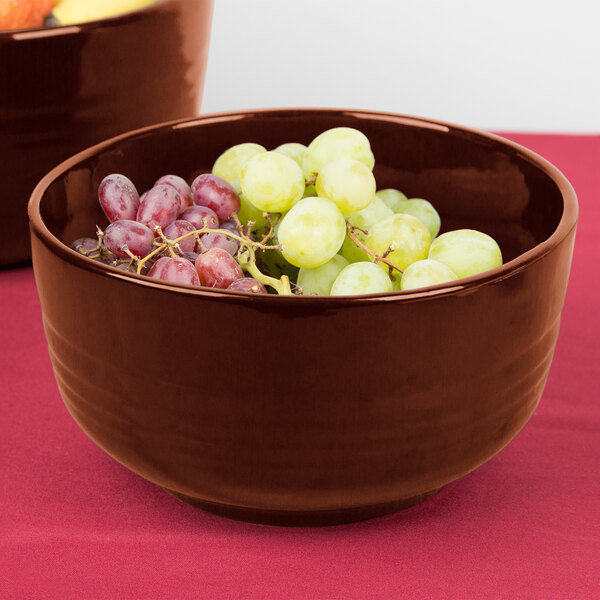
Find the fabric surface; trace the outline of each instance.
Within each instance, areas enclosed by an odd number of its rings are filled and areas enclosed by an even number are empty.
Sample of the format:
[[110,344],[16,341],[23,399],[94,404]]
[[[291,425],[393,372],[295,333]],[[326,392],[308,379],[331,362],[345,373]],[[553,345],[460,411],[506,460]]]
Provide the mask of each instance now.
[[42,328],[40,310],[31,268],[0,270],[0,497],[0,599],[185,599],[189,598],[276,599],[546,599],[600,599],[600,357],[598,304],[600,285],[600,136],[506,135],[552,161],[571,180],[580,200],[580,217],[571,276],[555,358],[541,403],[527,426],[507,448],[473,473],[453,483],[420,505],[385,517],[349,525],[315,529],[270,528],[233,522],[194,510],[118,464],[94,445],[69,416],[56,389]]

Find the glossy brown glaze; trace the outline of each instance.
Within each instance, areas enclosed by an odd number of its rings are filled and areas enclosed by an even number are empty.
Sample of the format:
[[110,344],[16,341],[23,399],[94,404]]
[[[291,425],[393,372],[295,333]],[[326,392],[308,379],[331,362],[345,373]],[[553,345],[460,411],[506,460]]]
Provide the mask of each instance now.
[[[214,115],[121,137],[78,155],[54,170],[37,187],[30,204],[34,267],[53,367],[66,406],[85,432],[103,449],[127,467],[193,505],[232,518],[272,524],[331,524],[375,516],[412,504],[486,462],[514,438],[529,419],[541,396],[552,360],[569,273],[577,218],[577,201],[571,186],[553,166],[524,148],[491,135],[446,124],[395,115],[351,111],[283,110]],[[485,274],[419,291],[355,297],[278,297],[191,288],[124,274],[74,253],[65,245],[105,224],[96,197],[97,184],[111,171],[123,172],[144,189],[161,174],[174,172],[190,179],[201,170],[208,170],[219,153],[234,143],[253,140],[271,148],[286,141],[306,142],[332,126],[351,126],[362,130],[373,143],[378,187],[397,187],[409,195],[429,198],[440,211],[445,228],[477,227],[499,240],[507,263]],[[182,353],[180,346],[198,349]]]
[[50,169],[69,156],[104,139],[129,130],[168,120],[192,116],[198,113],[207,60],[213,4],[213,0],[164,0],[147,8],[120,16],[73,26],[0,33],[0,266],[30,259],[26,205],[35,185]]

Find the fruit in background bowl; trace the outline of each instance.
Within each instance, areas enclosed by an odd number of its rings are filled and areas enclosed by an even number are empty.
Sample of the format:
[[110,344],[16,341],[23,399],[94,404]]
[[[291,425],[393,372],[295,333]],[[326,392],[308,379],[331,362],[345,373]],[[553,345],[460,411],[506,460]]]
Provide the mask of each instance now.
[[143,8],[156,2],[156,0],[96,0],[92,2],[89,0],[59,0],[56,5],[52,13],[58,24],[65,25],[106,18]]
[[113,16],[140,9],[155,3],[155,0],[34,0],[0,0],[0,31],[36,28],[44,26],[67,25],[106,18]]
[[54,6],[54,0],[0,0],[0,31],[34,28],[42,27],[46,18],[50,13]]

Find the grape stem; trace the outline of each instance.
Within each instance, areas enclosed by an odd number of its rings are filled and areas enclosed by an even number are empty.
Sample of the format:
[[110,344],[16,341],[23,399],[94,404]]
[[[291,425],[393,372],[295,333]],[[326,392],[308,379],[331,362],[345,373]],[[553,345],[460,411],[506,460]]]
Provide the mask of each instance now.
[[[172,257],[176,257],[175,248],[180,250],[179,242],[190,236],[195,236],[205,250],[200,240],[200,236],[205,233],[219,233],[238,241],[245,249],[238,257],[238,261],[243,270],[247,271],[255,279],[264,285],[270,286],[280,295],[292,295],[289,277],[285,274],[278,279],[265,275],[257,268],[255,249],[265,250],[281,250],[281,245],[269,245],[265,243],[272,236],[272,231],[263,237],[260,242],[254,241],[245,234],[241,225],[238,220],[238,229],[239,235],[228,230],[205,227],[186,233],[179,237],[171,240],[164,235],[160,226],[155,227],[155,231],[163,242],[156,242],[156,248],[143,258],[136,257],[125,245],[122,250],[136,263],[136,273],[140,274],[146,263],[162,252],[167,249]],[[98,227],[98,236],[101,241],[103,233]],[[273,229],[274,225],[271,223]]]
[[374,262],[377,263],[381,262],[388,266],[390,278],[394,281],[393,270],[397,271],[401,274],[404,274],[403,270],[389,260],[387,256],[396,248],[391,245],[382,256],[376,253],[362,243],[355,234],[355,231],[359,231],[366,234],[369,232],[351,224],[347,219],[346,221],[347,235],[352,242],[358,247],[372,257]]

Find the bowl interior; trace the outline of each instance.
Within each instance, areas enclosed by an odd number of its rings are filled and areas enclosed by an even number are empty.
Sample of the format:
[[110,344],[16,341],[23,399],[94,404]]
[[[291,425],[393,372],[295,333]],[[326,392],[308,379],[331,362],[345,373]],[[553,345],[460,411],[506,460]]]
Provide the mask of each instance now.
[[494,237],[501,247],[505,263],[543,243],[556,231],[564,211],[564,197],[549,164],[525,149],[494,136],[435,122],[399,116],[354,111],[286,110],[217,115],[151,128],[101,144],[76,156],[47,177],[51,182],[44,194],[40,207],[41,217],[52,234],[67,246],[79,237],[93,235],[96,225],[103,227],[107,222],[97,202],[97,188],[103,177],[112,172],[123,173],[134,182],[140,193],[151,187],[157,178],[166,173],[177,174],[190,181],[199,173],[209,171],[218,155],[232,145],[243,142],[258,142],[270,150],[281,143],[295,141],[307,144],[317,135],[328,128],[342,126],[354,127],[364,132],[370,140],[376,161],[374,172],[378,189],[392,187],[401,190],[409,197],[425,198],[435,206],[442,218],[442,232],[460,228],[478,229]]

